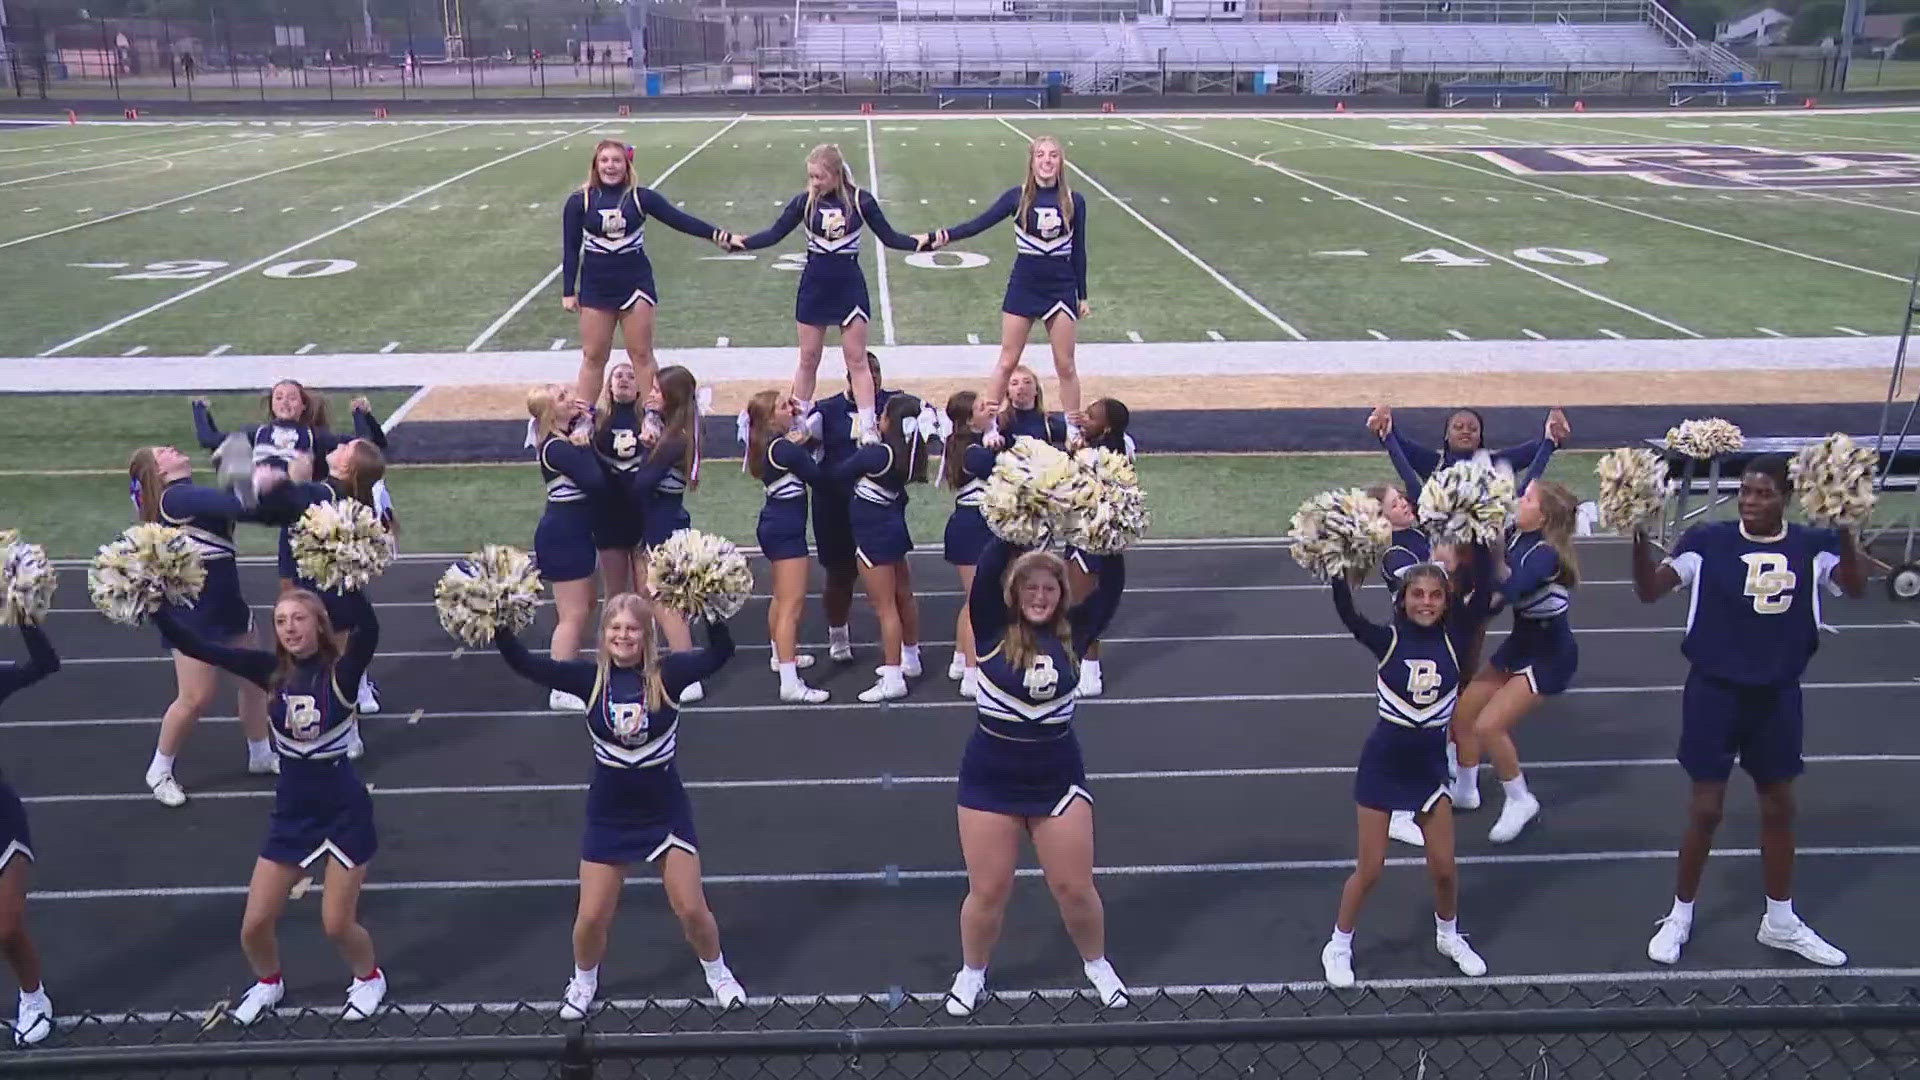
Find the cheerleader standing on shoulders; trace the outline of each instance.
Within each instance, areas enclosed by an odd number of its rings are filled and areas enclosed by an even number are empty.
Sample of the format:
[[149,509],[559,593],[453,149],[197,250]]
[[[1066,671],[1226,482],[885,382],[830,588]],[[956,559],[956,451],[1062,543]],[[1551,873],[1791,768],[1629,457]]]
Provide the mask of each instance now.
[[353,972],[343,1019],[371,1019],[388,988],[371,937],[358,920],[357,902],[378,844],[370,794],[346,753],[354,722],[354,699],[349,692],[376,652],[381,632],[375,609],[362,592],[343,593],[339,603],[352,611],[357,630],[345,642],[332,626],[324,602],[314,593],[298,590],[282,596],[273,609],[274,652],[230,647],[209,640],[169,609],[155,616],[162,633],[180,651],[240,676],[269,693],[275,746],[283,762],[268,834],[252,875],[241,934],[243,947],[257,980],[230,1014],[236,1023],[247,1026],[284,998],[276,928],[294,884],[317,862],[326,862],[321,914],[325,930]]
[[[700,416],[696,380],[689,370],[677,365],[660,370],[656,384],[646,398],[647,412],[661,416],[661,430],[643,432],[643,441],[654,435],[640,466],[623,476],[629,500],[639,506],[643,524],[643,545],[648,550],[664,542],[675,532],[692,527],[684,502],[685,494],[698,488],[700,452],[699,445]],[[690,630],[683,618],[663,605],[653,609],[673,649],[691,648]],[[684,688],[679,704],[691,704],[704,698],[703,686],[696,680]],[[646,561],[644,552],[635,562],[635,577],[644,584]]]
[[968,603],[980,554],[993,536],[980,510],[987,480],[994,469],[997,453],[983,445],[983,436],[993,420],[986,399],[973,391],[958,391],[949,398],[945,411],[953,428],[945,443],[942,461],[942,482],[955,491],[955,505],[944,531],[943,556],[958,572],[963,602],[959,611],[954,654],[948,670],[949,679],[959,679],[961,697],[975,698],[978,683],[977,648],[973,636]]
[[[1358,826],[1357,866],[1343,887],[1334,932],[1321,953],[1326,982],[1335,987],[1353,986],[1352,938],[1361,907],[1378,879],[1385,860],[1390,814],[1410,811],[1424,836],[1426,860],[1435,890],[1436,948],[1472,978],[1486,974],[1486,964],[1457,930],[1457,880],[1446,752],[1447,729],[1462,683],[1458,658],[1477,621],[1477,612],[1456,612],[1457,596],[1445,568],[1422,562],[1404,574],[1390,625],[1372,624],[1354,606],[1352,584],[1338,578],[1332,585],[1335,607],[1347,629],[1377,658],[1378,722],[1364,746],[1355,779]],[[1478,589],[1472,601],[1484,607],[1488,591]]]
[[[1414,444],[1403,437],[1394,426],[1392,408],[1378,405],[1367,418],[1367,427],[1392,452],[1397,449],[1407,462],[1401,473],[1408,484],[1409,497],[1417,499],[1420,486],[1437,469],[1477,457],[1506,466],[1516,472],[1523,471],[1538,453],[1541,440],[1533,440],[1505,449],[1487,450],[1484,444],[1484,422],[1478,411],[1471,408],[1459,408],[1449,415],[1441,449],[1436,450]],[[1564,412],[1556,407],[1549,410],[1547,421],[1549,440],[1563,444],[1571,432]]]
[[590,699],[586,717],[595,757],[581,850],[579,907],[573,931],[575,970],[565,990],[561,1018],[583,1019],[597,994],[599,971],[628,866],[634,862],[659,863],[667,898],[720,1006],[729,1008],[745,1003],[745,992],[724,961],[717,924],[704,896],[696,835],[690,805],[674,761],[678,715],[674,702],[686,687],[716,673],[734,653],[734,642],[725,623],[711,624],[708,648],[657,655],[652,631],[657,612],[637,594],[620,594],[605,601],[597,661],[553,661],[532,655],[509,631],[498,631],[495,644],[513,671],[553,691]]
[[[255,517],[232,493],[193,484],[191,459],[173,446],[154,446],[135,451],[129,464],[130,492],[140,521],[181,528],[202,559],[207,577],[197,601],[174,614],[208,640],[239,646],[253,645],[253,615],[241,591],[233,538],[233,523]],[[173,647],[176,695],[162,717],[157,747],[145,775],[145,783],[162,806],[184,806],[187,796],[174,777],[174,763],[197,722],[211,704],[219,679],[218,669]],[[268,701],[253,685],[243,680],[239,686],[238,713],[248,749],[247,772],[257,775],[273,774],[280,769],[269,738]]]
[[1674,903],[1647,947],[1651,960],[1672,965],[1690,936],[1696,898],[1722,810],[1735,759],[1754,781],[1761,815],[1760,850],[1767,905],[1758,932],[1758,942],[1830,967],[1846,964],[1846,954],[1821,938],[1795,913],[1791,897],[1795,854],[1793,781],[1804,771],[1801,675],[1819,645],[1820,587],[1856,598],[1864,594],[1865,561],[1852,532],[1784,523],[1784,509],[1790,486],[1786,458],[1771,454],[1753,459],[1741,476],[1737,521],[1694,525],[1682,536],[1671,557],[1658,564],[1645,534],[1636,530],[1633,549],[1635,592],[1647,604],[1684,587],[1691,597],[1682,651],[1691,666],[1683,694],[1683,721],[1677,756],[1692,782],[1688,825],[1680,849]]
[[[634,364],[623,358],[611,364],[594,413],[593,446],[609,476],[618,479],[640,468],[644,449],[642,437],[646,419],[642,414],[642,393]],[[593,534],[606,596],[639,591],[642,579],[644,526],[641,506],[616,485],[594,504],[595,518]]]
[[[1088,406],[1082,438],[1088,447],[1106,449],[1133,461],[1136,445],[1127,433],[1131,411],[1122,403],[1112,398],[1101,398]],[[1106,557],[1069,546],[1065,555],[1073,597],[1077,603],[1093,592]],[[1083,698],[1098,697],[1104,690],[1101,662],[1101,645],[1097,638],[1089,641],[1081,656],[1079,675],[1079,696]]]
[[757,521],[756,540],[771,566],[772,598],[767,614],[781,701],[818,704],[829,699],[828,691],[808,686],[799,675],[798,628],[806,597],[809,560],[807,541],[808,485],[820,480],[820,470],[805,442],[805,429],[794,427],[797,403],[775,389],[754,394],[746,406],[749,428],[746,468],[764,486],[765,500]]
[[867,364],[867,344],[871,305],[865,278],[858,259],[862,233],[866,227],[887,247],[910,251],[919,249],[919,242],[892,229],[874,196],[856,187],[837,144],[822,144],[811,150],[806,159],[807,189],[789,201],[779,218],[766,230],[737,240],[736,247],[753,251],[778,244],[796,227],[805,226],[806,255],[794,307],[800,354],[792,389],[802,417],[811,410],[826,333],[838,327],[849,381],[857,404],[855,435],[863,441],[871,438],[875,427],[877,379]]
[[[30,830],[22,801],[9,783],[0,778],[0,840],[5,842],[0,854],[0,948],[15,975],[19,989],[18,1009],[12,1035],[19,1046],[39,1043],[51,1033],[54,1022],[53,1009],[42,980],[40,954],[26,927],[25,909],[32,864],[34,860]],[[19,628],[29,654],[26,663],[0,662],[0,704],[17,691],[27,688],[59,670],[60,659],[42,627],[29,623]]]
[[1004,298],[1000,354],[985,396],[996,406],[1005,398],[1009,379],[1021,357],[1035,320],[1045,325],[1072,440],[1081,405],[1075,351],[1077,320],[1090,314],[1087,281],[1085,199],[1070,189],[1063,147],[1054,136],[1042,136],[1031,141],[1024,183],[1005,192],[988,210],[969,222],[932,234],[929,246],[935,248],[974,236],[1010,217],[1014,222],[1017,253]]
[[619,326],[642,389],[652,386],[655,375],[653,336],[659,295],[644,247],[646,221],[650,215],[677,231],[730,248],[731,236],[682,211],[652,189],[638,186],[633,172],[631,148],[616,140],[603,140],[595,145],[587,181],[567,199],[563,207],[562,256],[563,309],[578,313],[583,352],[576,388],[580,399],[590,401],[601,393],[615,326]]
[[[553,587],[557,619],[551,640],[551,653],[557,660],[573,660],[590,625],[595,596],[594,502],[610,496],[601,461],[590,447],[587,429],[574,429],[585,408],[569,387],[557,383],[528,393],[527,409],[535,424],[536,454],[546,491],[546,506],[535,533],[534,558],[542,578]],[[556,689],[549,696],[549,709],[566,712],[585,710],[586,702]]]
[[[813,530],[817,557],[825,573],[821,604],[827,620],[830,659],[840,663],[853,660],[849,622],[859,570],[850,512],[853,482],[839,478],[839,469],[858,448],[856,420],[857,405],[851,386],[845,393],[817,402],[810,423],[817,421],[822,476],[812,500]],[[883,410],[896,391],[885,388],[880,360],[870,351],[865,358],[876,388],[876,408]]]
[[839,479],[852,482],[853,496],[849,510],[860,576],[879,623],[883,662],[877,670],[878,681],[858,698],[868,703],[903,698],[909,692],[905,679],[918,677],[922,670],[918,644],[918,615],[907,554],[914,548],[906,521],[907,485],[925,482],[927,466],[918,426],[922,403],[909,393],[891,395],[879,423],[879,442],[863,445],[836,469]]
[[995,429],[1008,440],[1028,435],[1055,446],[1065,446],[1069,441],[1070,426],[1065,417],[1048,414],[1042,385],[1031,368],[1021,365],[1014,369],[1008,380],[1006,402],[995,422]]
[[1124,558],[1112,557],[1096,594],[1069,609],[1066,569],[1060,557],[1043,551],[1020,554],[997,538],[987,543],[977,566],[969,604],[976,644],[982,648],[976,725],[959,770],[957,823],[970,886],[959,916],[964,967],[956,975],[946,1001],[948,1014],[965,1017],[976,1007],[992,951],[999,938],[1024,835],[1031,838],[1049,888],[1101,1003],[1111,1008],[1127,1005],[1127,990],[1105,957],[1104,909],[1093,879],[1093,814],[1080,747],[1072,727],[1077,688],[1077,652],[1104,629],[1124,587]]

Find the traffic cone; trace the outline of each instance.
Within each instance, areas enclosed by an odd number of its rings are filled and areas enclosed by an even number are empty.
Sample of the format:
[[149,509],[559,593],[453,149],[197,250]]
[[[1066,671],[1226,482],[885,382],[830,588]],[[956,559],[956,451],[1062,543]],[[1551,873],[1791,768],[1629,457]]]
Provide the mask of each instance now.
[[1577,113],[1585,113],[1585,108],[1584,101],[1577,99],[1573,106],[1573,111]]
[[1343,113],[1347,111],[1344,101],[1337,101],[1335,112]]
[[1806,109],[1813,109],[1817,107],[1817,102],[1815,98],[1810,97],[1805,99],[1803,106]]
[[71,125],[76,125],[78,121],[76,112],[70,108],[67,112],[67,122]]

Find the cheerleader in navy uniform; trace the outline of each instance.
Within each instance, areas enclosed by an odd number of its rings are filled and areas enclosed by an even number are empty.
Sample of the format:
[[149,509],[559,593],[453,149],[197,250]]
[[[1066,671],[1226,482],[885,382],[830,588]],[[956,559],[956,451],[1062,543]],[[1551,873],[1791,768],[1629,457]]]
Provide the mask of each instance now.
[[1079,650],[1100,634],[1116,607],[1125,583],[1124,558],[1112,556],[1096,592],[1081,604],[1069,607],[1066,567],[1060,557],[1043,551],[1020,554],[996,537],[984,547],[969,600],[975,642],[982,648],[975,723],[959,770],[957,823],[970,886],[959,917],[964,966],[956,975],[945,1004],[954,1017],[971,1014],[983,989],[987,965],[1000,933],[1024,835],[1032,839],[1045,878],[1102,1006],[1126,1006],[1127,990],[1106,959],[1104,909],[1093,879],[1093,814],[1080,747],[1073,730]]
[[[680,366],[662,368],[645,404],[649,413],[660,418],[657,429],[651,423],[641,436],[646,449],[641,466],[620,477],[630,500],[639,506],[643,522],[643,545],[647,550],[664,542],[675,532],[692,527],[684,502],[686,494],[698,488],[700,455],[699,436],[700,413],[697,383],[690,370]],[[691,647],[690,629],[677,613],[663,606],[654,609],[670,644],[678,650]],[[704,698],[703,685],[697,680],[685,688],[678,703],[691,704]],[[636,561],[636,578],[645,583],[645,551]]]
[[[1397,596],[1408,573],[1416,566],[1436,560],[1436,554],[1429,538],[1417,528],[1415,511],[1400,486],[1390,483],[1379,483],[1367,487],[1366,494],[1378,502],[1393,529],[1390,546],[1382,558],[1379,571],[1383,584],[1391,595]],[[1424,846],[1424,837],[1411,811],[1396,810],[1391,813],[1388,834],[1391,839],[1414,846]],[[1459,655],[1459,665],[1464,676],[1470,679],[1472,668],[1470,657],[1474,635],[1468,635],[1468,645]],[[1451,741],[1448,750],[1450,772],[1456,766]],[[1464,622],[1466,616],[1462,611],[1454,614],[1455,620]]]
[[945,411],[952,429],[945,442],[942,460],[942,482],[955,492],[955,504],[944,531],[943,556],[958,572],[963,600],[958,617],[955,648],[947,677],[959,680],[961,697],[975,698],[978,680],[977,654],[966,597],[970,596],[978,558],[992,536],[980,509],[987,480],[994,468],[998,453],[984,446],[983,437],[993,419],[986,400],[974,391],[958,391],[949,398]]
[[[535,425],[536,454],[546,491],[546,505],[534,537],[534,560],[543,579],[553,587],[557,619],[549,648],[557,660],[573,660],[588,631],[596,595],[594,578],[597,554],[593,537],[596,501],[611,497],[603,465],[591,447],[589,429],[575,426],[585,407],[567,386],[556,384],[530,391],[526,405]],[[585,702],[554,689],[549,698],[549,709],[566,712],[583,710]]]
[[1504,557],[1496,561],[1488,585],[1494,594],[1491,611],[1511,606],[1514,624],[1507,639],[1475,674],[1461,695],[1458,723],[1466,727],[1457,734],[1458,773],[1452,797],[1459,808],[1470,809],[1479,805],[1478,772],[1482,748],[1492,759],[1505,796],[1501,813],[1489,832],[1489,840],[1502,844],[1515,839],[1540,810],[1540,801],[1528,789],[1511,733],[1514,726],[1543,700],[1566,690],[1578,667],[1578,646],[1568,616],[1571,594],[1579,585],[1579,572],[1572,539],[1579,500],[1564,484],[1532,479],[1544,465],[1553,443],[1545,441],[1522,490]]
[[[1435,470],[1457,462],[1478,457],[1504,465],[1516,473],[1525,470],[1538,452],[1542,440],[1533,440],[1505,449],[1487,450],[1484,444],[1484,422],[1478,411],[1470,408],[1459,408],[1449,415],[1441,449],[1436,450],[1417,445],[1406,439],[1395,429],[1391,407],[1378,405],[1367,418],[1367,427],[1393,453],[1396,449],[1406,464],[1395,461],[1408,485],[1409,498],[1417,498],[1420,487]],[[1571,433],[1564,411],[1556,407],[1548,411],[1548,440],[1562,445]]]
[[659,295],[644,247],[645,224],[650,215],[675,230],[730,248],[730,235],[680,210],[654,190],[638,186],[632,168],[632,149],[617,140],[602,140],[595,145],[587,181],[565,201],[563,209],[562,256],[563,309],[578,313],[584,354],[577,380],[577,393],[582,400],[593,400],[600,393],[616,324],[621,330],[642,388],[651,386],[655,376],[653,333]]
[[789,200],[779,218],[766,230],[739,239],[735,246],[743,250],[764,249],[782,241],[795,227],[805,227],[806,260],[799,280],[795,311],[800,356],[791,391],[803,417],[811,408],[827,330],[838,327],[849,381],[857,404],[855,437],[870,440],[875,426],[877,381],[866,363],[871,304],[864,274],[858,259],[862,233],[868,228],[884,246],[910,251],[918,249],[921,243],[892,229],[874,196],[856,187],[837,144],[817,145],[807,156],[808,189]]
[[[1425,839],[1426,860],[1435,890],[1436,948],[1467,976],[1484,976],[1487,966],[1457,930],[1457,881],[1446,747],[1448,726],[1461,688],[1460,654],[1483,612],[1454,610],[1462,603],[1446,569],[1434,563],[1421,563],[1404,574],[1390,625],[1376,625],[1360,614],[1353,603],[1353,583],[1336,579],[1332,585],[1335,607],[1347,629],[1377,658],[1378,722],[1363,748],[1355,780],[1358,827],[1357,866],[1345,883],[1332,936],[1321,953],[1326,980],[1335,987],[1353,986],[1352,937],[1360,909],[1378,879],[1386,857],[1390,814],[1412,812]],[[1470,603],[1484,607],[1490,592],[1477,588]],[[1489,561],[1480,548],[1477,562]]]
[[1031,368],[1020,365],[1015,367],[1007,382],[1007,396],[1002,411],[995,419],[993,429],[1008,441],[1021,436],[1029,436],[1056,446],[1065,446],[1069,441],[1069,425],[1066,417],[1048,413],[1042,384]]
[[756,540],[771,567],[772,597],[768,613],[773,668],[779,677],[781,701],[816,704],[829,699],[829,691],[809,686],[799,675],[801,655],[797,648],[799,625],[807,594],[809,555],[807,540],[808,486],[820,482],[820,469],[806,443],[806,430],[795,427],[797,402],[778,390],[766,390],[753,395],[745,410],[748,425],[747,472],[764,486],[765,499],[756,524]]
[[[644,449],[641,436],[647,425],[637,373],[631,361],[623,359],[611,363],[593,415],[593,446],[610,478],[618,479],[640,468]],[[595,520],[593,531],[605,596],[638,591],[644,575],[639,571],[644,564],[642,507],[638,501],[625,497],[624,487],[616,483],[594,505]]]
[[1020,360],[1035,320],[1046,326],[1064,407],[1069,415],[1069,438],[1077,434],[1072,425],[1080,419],[1080,387],[1075,360],[1076,322],[1089,314],[1086,246],[1087,216],[1085,199],[1070,189],[1063,147],[1056,137],[1042,136],[1031,141],[1024,184],[1007,190],[988,210],[970,222],[934,233],[928,246],[935,248],[974,236],[1010,217],[1015,223],[1016,256],[1004,298],[1000,354],[986,394],[995,406],[1004,399],[1009,379]]
[[1682,652],[1691,665],[1683,694],[1678,759],[1692,782],[1688,825],[1680,848],[1674,904],[1647,946],[1650,959],[1672,965],[1690,936],[1696,897],[1722,812],[1729,778],[1736,759],[1755,784],[1760,810],[1760,846],[1766,910],[1758,931],[1758,942],[1830,967],[1846,964],[1846,954],[1821,938],[1796,913],[1791,899],[1795,856],[1793,782],[1804,770],[1801,677],[1819,642],[1821,588],[1858,598],[1866,586],[1865,557],[1851,532],[1785,523],[1783,510],[1791,489],[1786,459],[1770,454],[1750,461],[1741,477],[1737,521],[1695,525],[1685,532],[1669,558],[1658,564],[1644,532],[1635,534],[1632,556],[1637,597],[1648,603],[1684,587],[1691,597]]
[[909,691],[905,680],[922,674],[918,644],[918,615],[907,554],[914,548],[906,521],[907,485],[925,482],[927,466],[919,425],[922,402],[911,394],[899,393],[890,397],[880,419],[878,442],[864,445],[836,468],[837,478],[853,486],[849,512],[860,576],[879,623],[883,662],[877,670],[878,681],[858,698],[868,703],[904,698]]
[[[853,496],[851,482],[839,479],[837,470],[858,448],[856,421],[857,404],[851,385],[846,392],[817,402],[809,420],[810,427],[817,427],[822,478],[814,487],[812,506],[815,552],[825,574],[821,597],[827,624],[830,659],[840,663],[853,660],[849,623],[858,571],[858,562],[849,511]],[[876,408],[883,410],[896,391],[885,388],[880,359],[869,351],[866,360],[876,388]]]
[[[129,464],[130,490],[139,520],[182,529],[200,556],[207,576],[197,601],[175,613],[207,639],[238,646],[253,645],[253,615],[241,591],[233,538],[234,522],[256,517],[233,493],[193,484],[191,458],[172,446],[154,446],[135,451]],[[188,798],[174,776],[174,762],[199,719],[210,707],[219,682],[219,670],[174,649],[176,694],[162,717],[156,750],[145,774],[146,784],[158,802],[169,807],[183,806]],[[266,697],[243,680],[238,692],[238,713],[248,749],[248,772],[259,776],[279,770],[269,737]]]
[[743,1005],[745,992],[724,961],[716,921],[704,898],[697,838],[689,802],[674,762],[678,716],[674,702],[684,688],[716,673],[734,653],[734,642],[725,623],[710,624],[708,648],[657,655],[653,633],[656,611],[637,594],[621,594],[605,601],[597,661],[555,661],[534,656],[511,634],[503,630],[495,636],[498,649],[513,671],[551,690],[589,699],[586,717],[595,757],[581,853],[579,907],[573,931],[575,970],[565,990],[562,1019],[583,1019],[597,994],[599,970],[628,865],[636,862],[659,863],[667,897],[721,1007]]
[[230,1014],[237,1024],[249,1025],[284,997],[276,927],[288,901],[290,889],[319,861],[325,865],[322,910],[323,927],[353,972],[343,1019],[370,1020],[384,999],[387,985],[370,936],[358,920],[357,902],[378,845],[370,794],[346,753],[356,711],[350,689],[376,653],[381,629],[373,606],[361,592],[343,594],[341,603],[352,610],[357,629],[344,643],[331,625],[325,603],[314,593],[297,590],[279,599],[273,610],[274,652],[231,647],[211,641],[168,609],[155,616],[162,633],[180,651],[241,676],[269,693],[274,739],[282,765],[268,836],[252,873],[242,931],[242,945],[257,979]]
[[[1087,447],[1103,448],[1133,460],[1137,448],[1127,430],[1130,424],[1130,410],[1115,398],[1101,398],[1087,407],[1082,439]],[[1093,592],[1106,557],[1069,546],[1065,553],[1072,595],[1077,602]],[[1079,675],[1079,696],[1083,698],[1097,697],[1104,692],[1100,642],[1096,639],[1089,641],[1081,656]]]
[[[19,987],[19,1003],[13,1034],[18,1045],[32,1045],[45,1039],[54,1027],[53,1009],[41,978],[41,962],[38,950],[26,927],[25,909],[32,863],[35,859],[30,831],[22,802],[10,784],[0,778],[0,873],[0,947],[14,973]],[[20,629],[29,657],[24,663],[0,662],[0,704],[16,692],[36,683],[61,669],[59,657],[41,626],[26,622]]]

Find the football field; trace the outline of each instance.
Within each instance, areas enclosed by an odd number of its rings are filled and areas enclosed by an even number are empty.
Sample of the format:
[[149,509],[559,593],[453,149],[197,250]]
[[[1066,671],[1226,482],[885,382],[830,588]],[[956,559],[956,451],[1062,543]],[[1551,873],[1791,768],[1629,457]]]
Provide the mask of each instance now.
[[[577,349],[577,325],[558,303],[559,209],[601,136],[634,144],[638,174],[687,210],[729,230],[761,229],[803,182],[806,149],[834,141],[903,232],[953,225],[977,213],[1022,176],[1025,139],[1046,132],[1065,138],[1075,187],[1087,196],[1093,314],[1079,331],[1090,342],[1232,342],[1829,338],[1897,333],[1920,241],[1920,110],[1610,114],[1093,115],[1041,113],[470,121],[232,121],[0,127],[0,356],[312,355]],[[646,238],[661,293],[658,342],[663,347],[788,346],[799,236],[771,251],[733,255],[655,224]],[[993,343],[1013,240],[1004,227],[934,254],[866,253],[877,345]]]

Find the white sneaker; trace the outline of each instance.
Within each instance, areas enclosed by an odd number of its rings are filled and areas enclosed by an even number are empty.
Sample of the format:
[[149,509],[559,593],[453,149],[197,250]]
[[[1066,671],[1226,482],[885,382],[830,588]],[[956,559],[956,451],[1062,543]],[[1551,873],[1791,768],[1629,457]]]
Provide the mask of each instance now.
[[960,696],[968,700],[976,699],[978,695],[978,667],[966,669],[961,678],[959,690]]
[[909,691],[903,676],[898,669],[885,669],[876,683],[867,690],[860,693],[858,697],[861,702],[872,703],[900,699],[906,697]]
[[1691,921],[1670,915],[1658,920],[1656,934],[1650,939],[1646,953],[1652,961],[1669,965],[1676,963],[1680,956],[1682,948],[1690,938]]
[[747,998],[744,988],[731,971],[723,967],[717,975],[707,975],[707,982],[719,1008],[730,1009],[745,1005]]
[[853,648],[850,642],[829,642],[829,655],[831,660],[838,663],[851,662],[854,658]]
[[266,754],[259,756],[249,755],[247,770],[249,775],[280,775],[281,769],[278,754],[270,751]]
[[371,678],[363,674],[360,680],[357,693],[356,710],[361,715],[373,715],[379,713],[381,708],[376,685]]
[[1509,798],[1504,802],[1500,815],[1489,832],[1489,840],[1494,843],[1507,843],[1518,837],[1522,831],[1539,813],[1540,805],[1538,799],[1529,794],[1521,798]]
[[361,1021],[373,1019],[387,992],[387,981],[383,971],[376,969],[372,978],[363,980],[356,977],[350,985],[342,1019],[350,1021]]
[[919,678],[923,673],[922,662],[916,653],[904,653],[901,668],[902,675],[906,678]]
[[284,981],[270,984],[257,982],[246,993],[229,1015],[238,1026],[251,1026],[263,1012],[271,1011],[282,1001],[285,992]]
[[1761,944],[1795,953],[1810,961],[1824,966],[1835,967],[1845,965],[1848,959],[1845,953],[1824,940],[1803,921],[1796,917],[1790,926],[1776,927],[1764,915],[1756,938]]
[[1352,946],[1329,940],[1323,948],[1321,957],[1325,979],[1328,984],[1336,988],[1345,988],[1353,986],[1356,980],[1352,967]]
[[966,1017],[972,1013],[984,988],[984,970],[976,973],[964,967],[955,976],[945,1001],[945,1010],[951,1017]]
[[[810,654],[796,653],[794,660],[796,670],[805,670],[812,667],[816,662],[816,657]],[[777,674],[780,663],[777,654],[770,655],[769,670]]]
[[679,695],[678,704],[682,706],[699,702],[704,699],[705,694],[703,685],[698,681],[687,686]]
[[21,1046],[37,1044],[43,1040],[52,1032],[54,1024],[53,1008],[43,985],[41,989],[32,993],[21,993],[13,1031],[16,1044]]
[[963,678],[965,671],[965,659],[962,653],[956,649],[951,659],[947,672],[948,680],[957,681]]
[[1487,966],[1485,962],[1470,946],[1463,935],[1457,933],[1437,932],[1436,937],[1436,947],[1440,953],[1453,961],[1462,973],[1470,977],[1478,977],[1486,974]]
[[1099,697],[1104,691],[1103,675],[1099,668],[1090,669],[1083,664],[1079,671],[1076,696],[1080,698],[1090,698]]
[[1416,847],[1424,847],[1424,833],[1416,822],[1412,811],[1393,811],[1390,815],[1388,835],[1390,839]]
[[831,694],[827,690],[813,687],[803,682],[797,682],[791,685],[782,686],[779,693],[781,702],[813,704],[823,703],[829,700]]
[[587,982],[576,978],[570,978],[564,993],[559,1018],[564,1021],[576,1021],[584,1019],[590,1010],[593,1002],[597,995],[597,981]]
[[149,772],[146,777],[146,781],[155,798],[163,805],[172,808],[183,806],[187,801],[187,796],[170,772],[157,773]]
[[557,690],[550,691],[548,707],[549,711],[562,712],[585,712],[586,704],[583,699],[571,694]]
[[358,760],[365,756],[366,748],[357,722],[350,730],[348,734],[347,755],[350,760]]
[[1453,807],[1457,811],[1479,809],[1482,801],[1477,778],[1477,769],[1472,775],[1464,772],[1457,775],[1450,789],[1450,797]]
[[1104,1008],[1125,1008],[1130,1003],[1126,987],[1105,957],[1082,965],[1085,972]]

